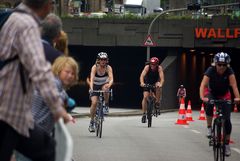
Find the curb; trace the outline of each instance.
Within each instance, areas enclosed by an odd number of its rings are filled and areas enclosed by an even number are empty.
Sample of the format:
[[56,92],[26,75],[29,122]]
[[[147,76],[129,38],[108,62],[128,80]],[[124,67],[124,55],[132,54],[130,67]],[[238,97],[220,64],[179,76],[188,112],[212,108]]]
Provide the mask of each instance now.
[[[111,112],[107,115],[105,116],[110,117],[117,117],[132,116],[137,116],[142,115],[142,111],[140,110],[135,110],[135,111],[119,112],[112,112],[111,114]],[[77,118],[90,117],[89,111],[88,113],[83,113],[79,114],[81,113],[72,112],[71,115],[75,118]],[[163,113],[176,111],[179,109],[168,109],[164,110],[161,110],[161,113]]]

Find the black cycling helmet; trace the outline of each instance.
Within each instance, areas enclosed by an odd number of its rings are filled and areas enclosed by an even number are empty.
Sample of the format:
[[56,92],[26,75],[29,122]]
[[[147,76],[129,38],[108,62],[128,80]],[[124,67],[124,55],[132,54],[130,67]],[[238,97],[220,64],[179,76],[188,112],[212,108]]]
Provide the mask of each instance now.
[[100,52],[99,54],[98,52],[97,59],[108,59],[108,54],[105,52]]
[[226,53],[222,52],[217,53],[214,57],[214,63],[224,63],[229,64],[231,60],[230,56]]

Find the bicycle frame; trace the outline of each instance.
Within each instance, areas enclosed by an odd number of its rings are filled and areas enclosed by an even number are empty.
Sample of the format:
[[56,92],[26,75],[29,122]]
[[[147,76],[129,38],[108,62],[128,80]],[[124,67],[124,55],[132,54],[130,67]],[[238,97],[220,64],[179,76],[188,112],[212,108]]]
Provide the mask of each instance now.
[[224,161],[225,159],[225,145],[226,141],[225,124],[225,119],[223,116],[222,109],[224,104],[231,103],[231,101],[227,100],[210,100],[209,103],[216,106],[216,117],[213,121],[212,132],[212,136],[210,139],[210,146],[212,141],[213,148],[214,160],[215,161]]
[[[156,87],[152,85],[148,84],[147,83],[144,87],[148,88],[150,89],[150,93],[147,99],[147,115],[148,123],[148,127],[151,127],[152,123],[152,119],[153,111],[155,108],[155,100],[156,102],[155,93],[153,91]],[[155,112],[154,113],[154,114],[156,117],[157,115],[155,115]]]
[[112,89],[108,91],[100,90],[94,90],[91,92],[99,93],[98,101],[97,106],[95,117],[95,121],[94,119],[96,129],[95,132],[96,132],[96,136],[100,138],[102,137],[102,130],[104,118],[103,108],[105,105],[104,97],[104,93],[110,93],[110,94],[112,98]]

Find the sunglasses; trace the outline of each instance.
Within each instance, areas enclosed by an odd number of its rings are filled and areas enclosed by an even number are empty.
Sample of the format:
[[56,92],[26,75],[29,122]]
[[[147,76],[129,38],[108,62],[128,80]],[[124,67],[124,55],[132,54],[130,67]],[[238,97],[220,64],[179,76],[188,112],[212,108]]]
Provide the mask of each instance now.
[[158,65],[156,63],[151,63],[150,65],[154,66]]
[[225,67],[228,65],[226,64],[217,64],[217,66],[222,67],[220,66]]
[[103,59],[105,58],[99,60],[106,61],[107,61],[107,59]]

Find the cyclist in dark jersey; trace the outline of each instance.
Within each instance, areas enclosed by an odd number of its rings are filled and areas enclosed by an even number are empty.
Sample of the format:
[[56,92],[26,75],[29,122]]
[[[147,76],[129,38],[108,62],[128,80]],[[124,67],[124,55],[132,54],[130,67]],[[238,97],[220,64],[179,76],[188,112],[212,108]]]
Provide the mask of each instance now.
[[[235,103],[240,101],[240,97],[234,72],[233,70],[230,66],[230,60],[231,62],[230,56],[226,53],[222,52],[215,54],[213,65],[208,68],[204,74],[200,87],[200,97],[202,101],[207,102],[211,99],[220,99],[231,100],[230,86],[232,88],[233,92],[235,98],[234,99]],[[223,114],[226,120],[225,122],[226,138],[227,139],[225,155],[230,157],[231,153],[231,152],[229,144],[230,137],[232,129],[232,126],[230,118],[231,118],[231,105],[229,104],[225,104],[223,110]],[[211,130],[213,114],[213,105],[207,104],[206,114],[207,120],[207,129],[208,127],[207,136],[210,137],[211,135]],[[206,91],[207,89],[208,93],[206,95]]]
[[164,75],[162,66],[159,65],[159,60],[157,57],[153,57],[150,59],[150,63],[146,65],[145,66],[140,76],[140,86],[143,87],[143,91],[142,108],[143,114],[142,119],[142,123],[146,123],[146,117],[147,103],[147,99],[150,93],[149,89],[148,88],[144,88],[145,84],[149,84],[157,86],[156,87],[155,93],[156,97],[156,108],[159,105],[161,96],[161,88],[164,82]]
[[[106,90],[106,91],[110,89],[113,83],[113,75],[112,68],[109,64],[108,66],[108,57],[107,53],[103,52],[98,53],[96,63],[96,64],[93,65],[91,69],[90,80],[89,84],[90,88],[90,90]],[[94,91],[91,95],[91,103],[90,112],[91,118],[89,127],[89,131],[91,132],[95,132],[94,122],[94,118],[95,116],[97,103],[99,94],[95,92]],[[104,96],[105,101],[107,109],[105,110],[108,110],[109,94],[110,93],[105,93]]]

